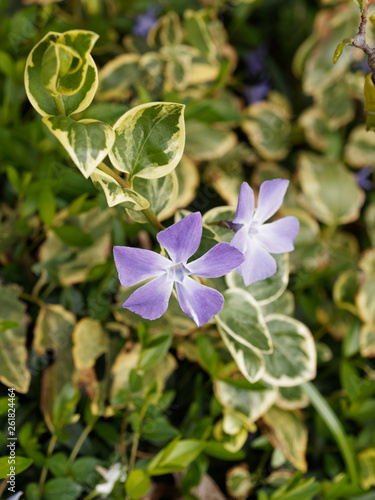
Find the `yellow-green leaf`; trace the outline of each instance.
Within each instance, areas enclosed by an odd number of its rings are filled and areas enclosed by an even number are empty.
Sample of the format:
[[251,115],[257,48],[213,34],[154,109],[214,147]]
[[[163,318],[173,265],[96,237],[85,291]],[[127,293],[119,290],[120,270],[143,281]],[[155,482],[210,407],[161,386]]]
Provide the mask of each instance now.
[[153,179],[165,176],[175,168],[182,157],[185,140],[185,130],[183,114],[184,106],[180,104],[159,102],[140,105],[130,110],[119,119],[114,126],[116,137],[110,156],[111,161],[118,170],[128,173],[130,179],[136,176]]
[[364,450],[358,454],[358,462],[359,466],[360,482],[363,489],[366,490],[370,489],[373,486],[375,486],[375,448],[369,448]]
[[108,351],[109,343],[109,337],[99,321],[88,318],[84,318],[78,322],[73,331],[73,357],[76,368],[80,370],[91,368],[95,365],[95,360]]
[[87,179],[91,174],[107,155],[112,147],[115,140],[115,134],[112,128],[108,124],[95,120],[88,119],[77,121],[65,116],[45,116],[43,121],[68,152],[74,162]]
[[303,202],[307,209],[313,213],[317,219],[327,224],[332,225],[344,224],[355,221],[359,216],[360,210],[365,198],[364,193],[358,186],[352,173],[339,161],[311,153],[301,153],[299,160],[299,177],[303,193]]

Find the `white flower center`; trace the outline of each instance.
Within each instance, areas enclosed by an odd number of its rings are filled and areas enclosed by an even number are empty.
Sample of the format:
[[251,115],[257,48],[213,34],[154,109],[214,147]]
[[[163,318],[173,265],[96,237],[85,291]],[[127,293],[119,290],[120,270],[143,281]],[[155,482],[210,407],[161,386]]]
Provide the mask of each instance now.
[[248,230],[248,235],[251,237],[257,235],[259,231],[259,224],[255,222],[252,222],[249,227]]
[[182,283],[182,282],[186,276],[190,274],[190,271],[185,267],[183,263],[179,263],[177,264],[171,265],[167,270],[167,279],[170,281],[174,281]]

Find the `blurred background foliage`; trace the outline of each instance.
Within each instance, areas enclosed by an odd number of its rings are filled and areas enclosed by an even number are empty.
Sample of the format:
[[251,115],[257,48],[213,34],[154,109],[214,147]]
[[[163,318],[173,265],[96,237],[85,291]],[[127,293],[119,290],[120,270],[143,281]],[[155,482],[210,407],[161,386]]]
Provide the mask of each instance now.
[[[360,11],[350,0],[176,0],[172,1],[122,0],[0,0],[0,279],[0,372],[1,454],[6,455],[7,385],[17,389],[18,485],[28,499],[123,498],[127,459],[137,467],[126,483],[127,498],[246,499],[373,499],[375,494],[375,254],[375,201],[373,174],[375,163],[375,133],[366,131],[363,87],[368,68],[360,50],[347,48],[336,65],[331,62],[337,44],[357,31]],[[49,132],[26,99],[23,80],[26,56],[46,32],[87,29],[100,34],[92,53],[99,70],[100,84],[94,102],[79,118],[96,118],[112,125],[128,108],[151,101],[169,101],[186,104],[186,152],[170,181],[174,186],[174,196],[165,203],[157,190],[154,194],[159,219],[169,221],[178,208],[206,212],[222,205],[236,205],[240,184],[246,180],[256,190],[264,180],[283,177],[291,181],[281,214],[298,216],[301,227],[289,264],[268,284],[273,302],[265,299],[261,288],[251,290],[267,314],[280,312],[303,321],[313,333],[318,353],[318,370],[314,383],[341,422],[355,453],[355,471],[348,475],[336,441],[300,386],[277,389],[244,381],[210,324],[201,332],[172,302],[166,316],[152,324],[121,308],[125,291],[120,288],[112,256],[113,244],[154,248],[156,231],[148,224],[133,221],[121,206],[108,208],[104,194],[78,171],[57,139]],[[0,462],[1,479],[6,476],[6,463]]]

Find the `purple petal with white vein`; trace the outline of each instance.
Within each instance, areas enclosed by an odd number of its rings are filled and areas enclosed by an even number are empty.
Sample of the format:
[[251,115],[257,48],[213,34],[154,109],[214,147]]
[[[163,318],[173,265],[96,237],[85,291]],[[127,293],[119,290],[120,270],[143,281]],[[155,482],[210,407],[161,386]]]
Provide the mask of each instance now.
[[297,218],[293,216],[288,216],[274,222],[262,225],[258,229],[258,234],[256,235],[256,239],[268,252],[278,254],[278,253],[291,252],[294,248],[294,242],[299,230],[299,222]]
[[166,258],[155,252],[149,250],[122,246],[115,246],[113,252],[114,254],[114,258],[120,281],[123,286],[132,286],[152,277],[156,277],[162,275],[171,262]]
[[223,276],[241,265],[244,261],[244,257],[242,253],[228,243],[223,242],[217,244],[212,248],[208,252],[198,259],[188,264],[187,267],[192,274],[206,278],[214,278]]
[[253,220],[259,223],[263,223],[276,213],[281,206],[290,181],[283,179],[275,179],[270,181],[266,181],[261,184],[260,189],[257,206],[257,209]]
[[167,251],[171,259],[176,263],[184,263],[198,250],[202,235],[202,217],[200,213],[196,212],[188,215],[183,219],[157,234],[157,240]]
[[165,276],[159,276],[136,290],[123,304],[124,307],[146,319],[153,320],[162,316],[168,308],[169,299],[173,288],[173,281],[168,281]]
[[235,216],[233,222],[237,224],[250,224],[253,218],[254,208],[254,193],[252,189],[248,183],[244,182],[241,186],[238,199],[238,203]]
[[265,279],[273,275],[277,269],[277,265],[275,260],[261,245],[257,243],[255,239],[252,239],[245,253],[245,261],[243,265],[236,270],[240,273],[244,280],[245,285],[248,286],[257,281]]
[[202,326],[212,319],[212,317],[220,312],[224,303],[224,298],[218,291],[209,287],[203,285],[188,277],[186,277],[182,283],[176,282],[177,297],[181,308],[198,326]]

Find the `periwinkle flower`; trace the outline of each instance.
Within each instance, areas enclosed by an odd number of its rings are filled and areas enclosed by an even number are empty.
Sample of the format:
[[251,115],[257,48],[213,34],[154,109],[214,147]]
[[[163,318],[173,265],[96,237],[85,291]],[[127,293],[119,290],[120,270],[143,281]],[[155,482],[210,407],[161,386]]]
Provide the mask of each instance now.
[[132,30],[134,34],[141,37],[145,39],[147,38],[149,32],[157,22],[157,13],[158,9],[154,6],[147,10],[144,14],[140,14],[135,17],[135,21],[136,23]]
[[212,317],[220,312],[224,303],[224,297],[216,290],[197,282],[189,276],[193,275],[204,278],[215,278],[225,275],[242,264],[244,260],[243,254],[228,243],[218,243],[205,254],[193,262],[186,262],[198,250],[202,236],[202,215],[198,212],[189,215],[158,234],[156,238],[169,254],[169,259],[155,252],[149,250],[118,246],[114,246],[114,257],[121,284],[127,287],[135,285],[147,279],[154,278],[131,294],[129,298],[124,302],[123,306],[147,319],[153,320],[163,315],[167,309],[170,296],[175,284],[178,300],[181,308],[199,327],[208,322]]
[[369,178],[372,173],[372,168],[368,166],[369,167],[365,167],[360,170],[355,174],[355,178],[358,185],[359,186],[365,190],[371,190],[373,186],[372,180],[370,179]]
[[252,85],[245,86],[244,91],[245,96],[248,104],[253,104],[260,101],[264,100],[267,96],[271,89],[271,86],[268,79],[262,79],[259,83]]
[[245,261],[237,270],[243,278],[246,287],[257,281],[265,279],[273,275],[277,269],[276,260],[269,254],[276,254],[293,251],[294,247],[294,242],[299,230],[299,223],[297,218],[293,216],[288,216],[270,223],[264,224],[269,218],[275,214],[282,204],[289,182],[282,178],[263,182],[260,188],[257,208],[255,212],[254,192],[247,183],[243,183],[240,190],[237,208],[233,223],[236,233],[231,242],[232,245],[243,253],[245,257]]

